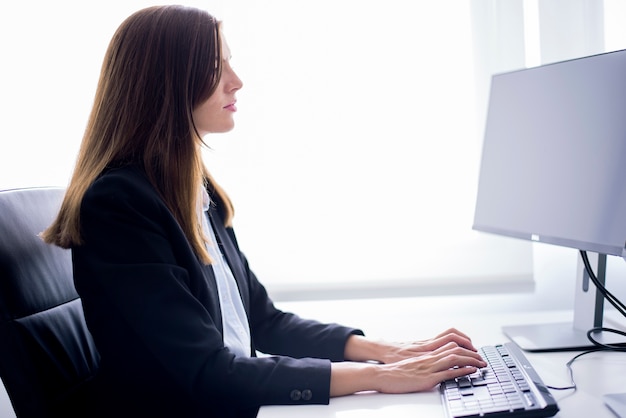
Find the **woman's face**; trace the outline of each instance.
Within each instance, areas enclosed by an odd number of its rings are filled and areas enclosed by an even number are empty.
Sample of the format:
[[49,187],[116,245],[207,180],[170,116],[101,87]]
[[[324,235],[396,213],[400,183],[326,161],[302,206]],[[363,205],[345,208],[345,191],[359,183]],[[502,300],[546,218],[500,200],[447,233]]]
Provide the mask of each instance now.
[[230,66],[230,50],[222,34],[222,73],[217,88],[209,98],[194,109],[192,115],[195,125],[200,135],[204,136],[209,133],[220,133],[230,131],[234,126],[234,113],[237,111],[235,93],[243,86],[241,81]]

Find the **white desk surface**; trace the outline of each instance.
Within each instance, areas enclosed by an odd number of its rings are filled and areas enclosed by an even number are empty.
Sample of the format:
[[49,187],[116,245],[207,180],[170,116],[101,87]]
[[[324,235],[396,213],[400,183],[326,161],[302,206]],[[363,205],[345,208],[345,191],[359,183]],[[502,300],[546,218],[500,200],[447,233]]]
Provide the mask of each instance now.
[[[342,311],[341,302],[321,302],[289,303],[280,306],[284,309],[294,311],[308,317],[315,317],[324,321],[331,320],[353,326],[363,328],[368,336],[393,340],[421,339],[429,337],[451,326],[455,327],[470,335],[477,346],[502,343],[508,341],[499,328],[503,325],[549,322],[570,321],[573,313],[566,311],[541,311],[494,313],[476,306],[474,312],[462,313],[454,310],[438,309],[433,306],[422,306],[417,299],[383,299],[368,301],[350,301]],[[258,418],[314,417],[321,418],[427,417],[432,418],[445,417],[438,390],[428,392],[400,395],[392,395],[369,392],[338,398],[332,398],[329,405],[283,406],[268,406],[261,408]],[[552,391],[560,408],[556,417],[615,418],[614,414],[603,404],[602,395],[607,393],[626,392],[626,353],[604,352],[588,354],[573,363],[574,377],[578,386],[577,391]],[[557,352],[553,353],[525,353],[546,384],[553,386],[570,386],[566,364],[577,352]],[[623,328],[625,321],[609,314],[607,326],[615,326],[614,320]]]

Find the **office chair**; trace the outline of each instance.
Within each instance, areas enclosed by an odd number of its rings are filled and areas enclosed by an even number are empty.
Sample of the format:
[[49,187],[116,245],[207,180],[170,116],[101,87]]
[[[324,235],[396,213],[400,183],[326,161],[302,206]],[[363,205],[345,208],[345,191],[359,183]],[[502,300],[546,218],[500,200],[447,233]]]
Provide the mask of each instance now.
[[43,242],[37,235],[50,225],[57,212],[63,197],[64,188],[27,188],[0,191],[0,375],[18,418],[74,417],[79,416],[82,399],[81,392],[83,385],[95,372],[98,366],[99,356],[85,323],[81,301],[73,285],[71,252]]

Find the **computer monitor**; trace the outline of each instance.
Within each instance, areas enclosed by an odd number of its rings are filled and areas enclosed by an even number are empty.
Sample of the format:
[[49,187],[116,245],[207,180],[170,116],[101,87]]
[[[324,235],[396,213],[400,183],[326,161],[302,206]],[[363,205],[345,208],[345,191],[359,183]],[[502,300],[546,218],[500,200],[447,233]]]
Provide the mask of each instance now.
[[[603,284],[607,256],[626,257],[626,49],[496,75],[492,76],[473,226],[475,230],[582,250],[590,253],[599,279]],[[602,325],[603,299],[590,282],[584,267],[579,263],[573,323],[504,327],[505,334],[525,350],[542,351],[587,348],[590,344],[586,332],[590,328]]]

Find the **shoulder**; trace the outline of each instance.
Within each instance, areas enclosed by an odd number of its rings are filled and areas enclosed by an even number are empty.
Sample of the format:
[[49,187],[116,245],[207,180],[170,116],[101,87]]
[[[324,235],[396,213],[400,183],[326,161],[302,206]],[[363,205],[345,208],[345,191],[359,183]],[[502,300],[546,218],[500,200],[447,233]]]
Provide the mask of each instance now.
[[145,189],[147,192],[151,189],[155,192],[144,172],[138,166],[123,166],[125,167],[107,169],[98,177],[88,189],[88,193],[90,192],[106,190],[114,190],[120,192]]
[[83,199],[83,204],[112,202],[133,202],[138,203],[147,200],[155,202],[153,203],[162,202],[158,193],[151,184],[142,170],[135,166],[128,166],[107,170],[97,178],[87,190]]
[[138,219],[173,218],[171,213],[157,191],[151,184],[142,170],[133,166],[111,169],[106,171],[92,183],[83,197],[81,205],[81,223],[84,227],[86,222],[93,221],[102,222],[102,217],[113,217],[121,221],[132,222]]
[[[159,237],[179,240],[184,243],[185,239],[178,223],[156,190],[151,184],[141,170],[131,167],[110,169],[102,174],[88,189],[83,197],[80,211],[80,226],[84,243],[88,244],[93,248],[99,247],[97,243],[102,242],[111,245],[122,246],[122,241],[127,241],[136,247],[131,249],[154,247],[159,242]],[[162,243],[162,249],[167,246]]]

